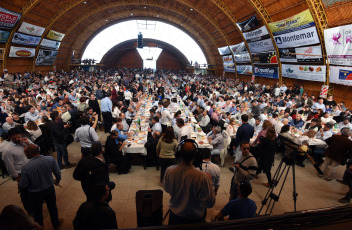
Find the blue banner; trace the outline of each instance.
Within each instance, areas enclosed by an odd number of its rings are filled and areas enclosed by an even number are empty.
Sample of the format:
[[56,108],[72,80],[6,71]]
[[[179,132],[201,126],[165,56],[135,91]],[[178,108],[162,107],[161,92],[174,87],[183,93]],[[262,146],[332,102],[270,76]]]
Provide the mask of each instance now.
[[352,80],[352,71],[350,70],[341,70],[340,68],[339,73],[339,79],[342,80]]
[[10,35],[10,32],[6,31],[4,31],[0,30],[0,42],[3,43],[7,43],[8,39]]
[[259,76],[262,77],[278,79],[278,67],[268,67],[254,66],[254,71],[253,71],[255,76]]
[[28,35],[21,34],[19,33],[15,33],[13,39],[12,38],[12,43],[21,45],[36,46],[38,45],[41,39],[41,37],[32,36]]

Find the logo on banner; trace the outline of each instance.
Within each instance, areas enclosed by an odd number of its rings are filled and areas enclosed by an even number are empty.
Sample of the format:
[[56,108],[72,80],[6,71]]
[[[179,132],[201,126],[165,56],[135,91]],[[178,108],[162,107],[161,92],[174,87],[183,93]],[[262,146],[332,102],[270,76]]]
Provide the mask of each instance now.
[[348,70],[340,70],[339,73],[339,79],[342,80],[346,80],[351,81],[352,79],[352,71]]
[[255,73],[268,74],[273,75],[275,71],[274,69],[264,68],[259,69],[258,67],[255,67]]
[[282,44],[282,42],[281,37],[276,37],[275,40],[277,44]]
[[341,33],[336,33],[332,35],[334,36],[332,38],[334,45],[338,45],[342,43],[339,42],[339,40],[341,37]]

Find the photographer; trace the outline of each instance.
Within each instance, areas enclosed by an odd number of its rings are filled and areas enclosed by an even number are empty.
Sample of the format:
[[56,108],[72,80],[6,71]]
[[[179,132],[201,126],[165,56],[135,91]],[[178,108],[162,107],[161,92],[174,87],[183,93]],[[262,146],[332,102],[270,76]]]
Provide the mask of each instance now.
[[[90,127],[89,122],[89,120],[87,116],[82,116],[80,119],[81,123],[81,127],[76,130],[74,139],[76,142],[80,142],[81,146],[81,152],[83,157],[86,157],[91,155],[90,149],[92,145],[92,143],[98,141],[99,139],[97,134],[94,128]],[[97,118],[96,121],[98,120]]]

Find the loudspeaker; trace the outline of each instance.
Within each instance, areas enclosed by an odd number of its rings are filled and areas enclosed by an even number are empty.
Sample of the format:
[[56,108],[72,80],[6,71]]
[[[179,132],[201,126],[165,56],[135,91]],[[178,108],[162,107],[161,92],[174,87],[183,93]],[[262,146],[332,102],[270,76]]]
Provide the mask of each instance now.
[[139,48],[143,48],[143,36],[141,32],[138,34],[137,41],[137,47]]

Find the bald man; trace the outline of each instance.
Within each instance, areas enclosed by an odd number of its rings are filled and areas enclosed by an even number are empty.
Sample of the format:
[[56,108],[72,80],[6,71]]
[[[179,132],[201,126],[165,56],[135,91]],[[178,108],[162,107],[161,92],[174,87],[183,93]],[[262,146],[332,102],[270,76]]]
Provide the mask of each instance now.
[[196,169],[192,164],[196,148],[193,143],[185,142],[181,147],[181,163],[179,164],[168,167],[165,173],[163,181],[163,187],[166,192],[170,194],[171,197],[169,206],[170,210],[169,225],[200,223],[205,222],[206,212],[206,208],[210,208],[214,206],[215,202],[215,194],[210,177],[206,173]]
[[17,124],[18,123],[14,122],[12,117],[8,117],[7,116],[6,121],[3,125],[2,127],[4,131],[5,132],[7,133],[10,129],[15,127]]

